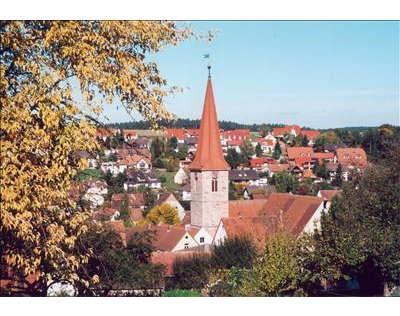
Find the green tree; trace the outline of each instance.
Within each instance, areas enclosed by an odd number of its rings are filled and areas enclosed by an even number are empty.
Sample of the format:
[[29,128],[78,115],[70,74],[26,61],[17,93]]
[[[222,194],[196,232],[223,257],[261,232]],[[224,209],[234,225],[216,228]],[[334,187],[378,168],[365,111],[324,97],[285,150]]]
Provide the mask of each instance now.
[[247,166],[249,165],[249,159],[255,154],[255,150],[249,138],[247,138],[247,139],[243,141],[239,147],[240,147],[240,155],[239,155],[241,163]]
[[258,143],[255,148],[255,152],[257,157],[261,157],[263,153],[262,149],[259,143]]
[[176,136],[172,136],[171,139],[170,137],[167,143],[167,146],[173,149],[176,149],[178,145],[178,141]]
[[282,154],[282,150],[280,146],[279,141],[277,141],[274,149],[273,157],[274,159],[278,159],[280,158]]
[[227,154],[225,158],[228,163],[232,169],[236,169],[240,162],[240,157],[236,150],[233,148],[229,148],[227,152]]
[[80,296],[96,295],[105,296],[110,290],[127,289],[153,289],[161,286],[163,275],[163,267],[160,265],[154,265],[150,263],[150,257],[153,250],[151,243],[152,236],[147,233],[136,233],[128,243],[126,248],[122,243],[120,235],[113,230],[107,228],[103,229],[92,224],[87,234],[79,240],[78,247],[78,251],[86,251],[90,248],[91,256],[87,265],[79,266],[78,275],[94,274],[99,276],[99,283],[95,286],[88,290],[84,288],[78,288]]
[[276,296],[289,295],[295,292],[297,288],[300,272],[297,254],[297,248],[296,239],[290,234],[284,232],[280,232],[275,235],[267,238],[265,247],[262,253],[256,260],[252,273],[243,284],[242,293],[247,296]]
[[119,215],[117,219],[123,220],[125,227],[131,227],[132,225],[129,212],[130,211],[129,202],[128,196],[127,193],[124,193],[123,199],[120,206],[119,211]]
[[349,276],[357,279],[365,296],[382,295],[383,284],[392,285],[399,284],[400,280],[400,218],[399,214],[400,206],[400,150],[398,147],[381,166],[375,165],[362,173],[356,175],[352,181],[344,186],[341,196],[333,201],[329,213],[322,218],[321,231],[315,234],[315,267],[320,267],[320,273],[328,279],[337,280],[343,276]]
[[309,141],[306,135],[304,135],[301,142],[301,146],[306,147],[308,146]]
[[318,177],[323,178],[321,179],[325,179],[327,178],[327,174],[326,163],[324,162],[321,164],[320,165],[319,160],[317,160],[312,170],[314,174]]
[[251,268],[257,253],[253,242],[251,238],[247,236],[240,237],[236,236],[225,240],[223,244],[215,246],[214,251],[211,257],[211,267],[215,269],[229,269],[233,267],[242,268]]
[[196,254],[188,258],[183,257],[179,257],[174,261],[173,266],[174,278],[172,287],[180,289],[192,289],[201,290],[207,284],[208,280],[208,275],[210,267],[209,261],[210,263],[209,255],[205,254]]
[[165,145],[163,141],[157,137],[157,138],[152,141],[151,144],[150,149],[152,156],[152,158],[153,162],[160,158],[164,152],[165,148]]
[[267,135],[270,130],[267,124],[262,124],[259,126],[259,130],[258,130],[262,138],[263,138]]
[[283,193],[294,192],[298,187],[298,180],[291,175],[291,174],[286,171],[281,171],[283,172],[278,172],[274,173],[272,180],[274,185],[275,185],[277,192]]
[[331,183],[331,184],[340,188],[341,187],[342,187],[343,180],[342,177],[342,173],[343,173],[341,165],[339,163],[339,165],[336,172],[334,177]]
[[184,146],[178,149],[177,158],[181,160],[184,160],[187,156],[188,151],[188,147]]

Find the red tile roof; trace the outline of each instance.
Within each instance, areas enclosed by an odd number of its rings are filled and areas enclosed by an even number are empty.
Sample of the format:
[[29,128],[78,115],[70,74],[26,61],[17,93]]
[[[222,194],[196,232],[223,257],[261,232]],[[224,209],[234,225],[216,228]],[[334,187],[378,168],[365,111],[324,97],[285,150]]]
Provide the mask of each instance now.
[[313,154],[313,148],[309,147],[288,147],[287,150],[287,155],[289,159],[294,159],[297,157],[310,156],[310,158]]
[[334,158],[334,153],[332,152],[323,152],[321,153],[313,153],[312,158],[317,159],[321,165],[325,160],[328,161],[332,161]]
[[[185,227],[180,226],[162,225],[157,226],[151,226],[150,228],[146,228],[132,227],[126,231],[128,242],[135,232],[142,231],[149,229],[155,233],[154,238],[152,244],[157,250],[162,251],[171,251],[175,248],[179,241],[183,238],[186,233]],[[189,233],[193,238],[192,233],[190,231]],[[195,230],[194,226],[190,228]]]
[[260,145],[264,145],[273,147],[274,143],[272,139],[258,138],[256,138],[256,143],[257,141]]
[[308,140],[314,140],[319,137],[320,133],[318,130],[302,130],[301,133],[302,135],[307,137]]
[[229,170],[230,168],[223,155],[220,139],[220,134],[216,110],[211,79],[209,76],[208,80],[204,105],[201,121],[199,140],[197,149],[194,161],[190,165],[190,170]]
[[304,196],[281,193],[277,193],[273,192],[266,202],[262,215],[272,218],[274,217],[278,218],[282,215],[282,223],[284,228],[295,235],[299,235],[305,227],[323,201],[322,198],[311,196]]
[[232,217],[228,218],[222,218],[221,221],[227,235],[229,239],[236,236],[242,236],[246,235],[250,237],[258,244],[262,244],[265,242],[265,238],[267,234],[268,228],[267,224],[264,218],[260,217]]
[[278,135],[284,135],[285,132],[290,133],[292,129],[294,129],[297,135],[301,133],[301,129],[300,126],[296,125],[285,125],[284,127],[280,128],[273,128],[273,134],[277,136]]
[[336,149],[336,154],[338,158],[338,162],[341,164],[350,164],[356,166],[363,167],[367,166],[367,157],[365,152],[364,149],[360,148],[340,148]]
[[132,208],[129,213],[130,219],[134,222],[136,222],[142,219],[143,217],[143,209],[139,208]]
[[303,157],[301,156],[299,156],[294,158],[296,166],[297,165],[303,166],[305,164],[310,163],[312,162],[311,157],[307,156]]
[[268,164],[268,167],[271,172],[276,172],[287,171],[290,165],[288,164]]
[[137,137],[137,133],[136,130],[128,129],[123,129],[123,136],[125,137],[129,137],[133,138]]
[[236,217],[240,216],[245,217],[255,217],[259,216],[260,213],[264,207],[266,200],[258,199],[256,200],[241,200],[229,201],[229,217]]

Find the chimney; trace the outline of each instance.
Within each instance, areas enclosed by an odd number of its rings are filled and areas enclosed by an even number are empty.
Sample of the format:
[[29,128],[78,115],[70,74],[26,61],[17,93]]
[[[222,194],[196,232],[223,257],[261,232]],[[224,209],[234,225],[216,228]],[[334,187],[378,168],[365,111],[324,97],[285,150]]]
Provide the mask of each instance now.
[[171,229],[171,225],[168,225],[167,229],[168,233]]
[[190,224],[186,224],[185,226],[185,230],[186,232],[190,232],[191,228],[191,225]]

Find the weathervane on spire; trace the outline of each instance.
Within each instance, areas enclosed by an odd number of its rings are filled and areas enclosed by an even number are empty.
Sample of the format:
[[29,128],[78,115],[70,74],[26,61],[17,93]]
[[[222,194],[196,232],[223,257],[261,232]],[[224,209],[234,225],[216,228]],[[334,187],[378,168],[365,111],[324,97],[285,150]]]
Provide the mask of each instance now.
[[211,54],[207,54],[203,55],[204,60],[205,59],[208,59],[208,67],[207,65],[208,71],[208,76],[211,77],[210,68],[211,70],[210,55]]

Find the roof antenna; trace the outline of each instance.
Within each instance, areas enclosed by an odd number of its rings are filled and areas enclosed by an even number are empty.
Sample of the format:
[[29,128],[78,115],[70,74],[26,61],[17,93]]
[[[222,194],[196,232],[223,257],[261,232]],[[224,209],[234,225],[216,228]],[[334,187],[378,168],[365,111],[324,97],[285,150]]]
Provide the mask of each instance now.
[[208,71],[208,77],[211,78],[211,74],[210,70],[211,70],[210,58],[210,54],[207,54],[203,55],[203,58],[208,59],[208,67],[207,65]]

